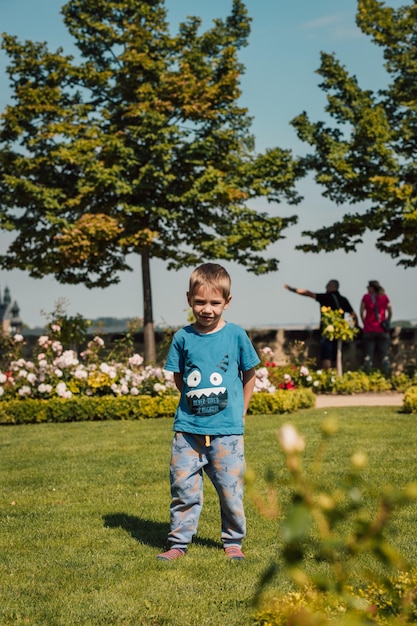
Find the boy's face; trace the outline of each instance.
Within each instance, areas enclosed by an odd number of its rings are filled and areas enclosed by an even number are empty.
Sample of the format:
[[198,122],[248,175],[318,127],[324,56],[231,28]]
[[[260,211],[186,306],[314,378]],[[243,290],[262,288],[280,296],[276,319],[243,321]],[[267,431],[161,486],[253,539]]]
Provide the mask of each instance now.
[[223,311],[228,308],[231,300],[231,295],[226,300],[221,291],[214,288],[201,286],[191,295],[187,293],[188,304],[192,309],[196,322],[194,326],[200,332],[212,332],[220,329],[224,324],[222,317]]

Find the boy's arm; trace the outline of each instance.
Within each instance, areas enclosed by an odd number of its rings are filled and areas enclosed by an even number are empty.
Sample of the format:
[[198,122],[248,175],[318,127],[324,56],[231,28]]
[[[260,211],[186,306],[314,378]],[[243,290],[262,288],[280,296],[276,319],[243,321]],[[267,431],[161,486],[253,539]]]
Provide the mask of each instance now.
[[244,407],[244,417],[246,414],[256,381],[255,368],[252,368],[242,373],[243,381]]
[[183,373],[181,372],[174,372],[174,381],[177,388],[180,391],[180,393],[183,385]]

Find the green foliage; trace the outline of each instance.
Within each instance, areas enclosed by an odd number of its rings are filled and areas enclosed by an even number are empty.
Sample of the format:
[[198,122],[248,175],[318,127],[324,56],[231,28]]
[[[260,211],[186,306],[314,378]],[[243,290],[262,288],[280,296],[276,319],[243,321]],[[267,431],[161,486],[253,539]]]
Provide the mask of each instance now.
[[[173,417],[178,404],[179,395],[169,394],[164,394],[159,396],[146,395],[113,397],[109,396],[95,397],[82,396],[69,398],[53,398],[46,400],[32,399],[4,401],[0,402],[0,424],[14,424],[52,422],[94,421],[143,419]],[[290,413],[303,408],[312,408],[315,404],[315,396],[310,390],[296,390],[291,393],[280,390],[275,393],[258,393],[253,395],[248,413],[255,414],[275,414]]]
[[[3,267],[26,269],[34,278],[53,273],[59,281],[104,287],[119,280],[119,271],[131,269],[127,258],[130,253],[141,253],[143,262],[155,257],[166,260],[172,270],[211,258],[234,260],[257,274],[277,269],[278,260],[262,256],[268,245],[282,238],[282,230],[296,221],[297,217],[273,217],[248,207],[248,202],[257,197],[296,204],[300,199],[293,185],[304,172],[289,151],[276,148],[257,155],[250,131],[251,119],[240,103],[239,81],[244,69],[238,58],[239,50],[247,45],[251,22],[242,0],[233,0],[231,14],[225,19],[217,19],[210,29],[200,33],[201,19],[188,16],[175,33],[168,21],[164,1],[69,0],[62,8],[63,20],[79,51],[77,58],[66,56],[61,49],[50,53],[45,43],[22,42],[4,33],[2,47],[10,62],[7,68],[14,99],[1,115],[0,152],[0,226],[17,232],[16,238],[0,258]],[[149,273],[145,271],[144,282],[148,285]]]
[[15,335],[13,336],[7,333],[0,332],[0,370],[7,370],[11,361],[18,360],[21,355],[22,349],[23,344],[24,346],[24,339],[22,335]]
[[248,410],[248,414],[274,414],[291,413],[303,408],[310,408],[315,406],[315,397],[313,391],[306,389],[301,389],[283,390],[279,389],[273,393],[259,392],[253,394]]
[[403,411],[407,413],[417,413],[417,386],[412,386],[405,390],[403,402]]
[[334,310],[329,307],[322,306],[321,309],[321,317],[322,335],[331,341],[337,341],[348,342],[353,341],[359,330],[356,326],[353,325],[351,320],[344,318],[344,310]]
[[0,424],[15,424],[53,422],[95,421],[118,420],[131,420],[168,417],[173,417],[178,403],[178,397],[171,395],[161,397],[141,396],[111,398],[113,397],[91,398],[85,396],[71,399],[54,398],[47,400],[26,399],[25,401],[17,400],[5,401],[0,403]]
[[314,252],[338,250],[353,251],[363,240],[363,236],[368,230],[378,233],[376,247],[407,267],[416,265],[417,201],[413,182],[416,176],[416,94],[415,79],[417,68],[415,49],[415,25],[417,17],[417,7],[413,1],[395,10],[378,0],[358,0],[357,23],[362,32],[370,36],[375,44],[382,48],[388,80],[385,88],[375,92],[360,87],[357,78],[349,73],[333,54],[322,53],[318,73],[322,79],[321,88],[327,95],[326,112],[331,122],[311,122],[305,111],[292,121],[300,139],[312,146],[313,152],[306,157],[305,164],[315,175],[315,179],[324,189],[324,195],[337,204],[345,206],[355,204],[360,206],[357,212],[348,213],[337,223],[304,233],[311,241],[298,248]]
[[49,320],[47,327],[48,334],[52,341],[58,340],[68,349],[72,347],[76,349],[85,341],[91,322],[79,313],[74,316],[67,315],[67,304],[65,300],[61,299],[56,302],[54,311],[46,315]]
[[368,374],[362,371],[355,372],[347,372],[341,377],[336,377],[334,382],[333,393],[349,394],[371,392],[384,392],[392,390],[392,385],[390,379],[386,378],[382,373],[378,371],[372,372]]
[[399,392],[404,392],[408,387],[413,386],[414,383],[417,382],[417,378],[414,371],[409,375],[403,372],[396,374],[391,377],[391,384],[393,389]]
[[[366,373],[362,371],[354,372],[344,372],[343,377],[336,377],[332,391],[333,393],[348,394],[362,393],[369,392],[371,388],[370,380],[370,376]],[[389,382],[384,379],[384,386],[386,385],[390,388]],[[378,390],[374,386],[374,391]]]
[[291,364],[279,366],[274,362],[267,362],[262,365],[263,383],[266,388],[268,382],[278,389],[292,390],[303,388],[311,389],[316,394],[328,393],[339,394],[349,394],[373,392],[381,393],[394,390],[399,392],[403,392],[415,384],[416,378],[414,374],[410,376],[402,372],[387,378],[380,370],[374,370],[368,373],[361,370],[355,371],[348,371],[339,376],[335,369],[317,370],[305,366],[297,367]]
[[381,626],[399,626],[405,623],[415,623],[417,619],[417,570],[412,570],[388,577],[387,582],[373,582],[365,584],[358,588],[350,588],[353,602],[351,606],[335,593],[323,593],[312,587],[303,588],[272,599],[267,607],[256,614],[251,626],[365,626],[369,624],[377,624]]
[[[333,369],[316,370],[303,354],[304,346],[302,342],[298,342],[290,348],[289,363],[280,365],[271,360],[272,350],[268,347],[264,347],[260,350],[261,364],[257,370],[257,381],[255,387],[256,392],[264,390],[271,392],[277,389],[293,390],[303,388],[309,388],[315,393],[350,394],[372,392],[387,392],[392,390],[403,392],[409,387],[416,383],[416,377],[413,371],[409,375],[405,373],[397,373],[387,378],[380,370],[373,370],[368,373],[361,370],[357,371],[349,371],[342,374]],[[326,318],[326,322],[335,319],[330,309],[327,309],[332,318]],[[337,324],[342,320],[341,314],[337,311]],[[334,326],[330,332],[334,333]],[[343,334],[345,332],[343,324]]]
[[[311,382],[313,389],[315,393],[333,393],[335,390],[336,381],[339,380],[336,370],[332,369],[328,369],[324,370],[318,370],[311,373]],[[349,373],[345,373],[341,378],[342,380]],[[353,375],[357,375],[354,372]]]
[[[417,500],[417,482],[397,487],[390,485],[379,487],[377,495],[370,489],[367,477],[368,456],[362,452],[355,452],[351,457],[350,466],[337,485],[329,486],[323,467],[325,454],[330,445],[330,440],[338,430],[338,424],[332,416],[321,424],[321,435],[312,454],[313,464],[307,469],[302,465],[307,443],[292,424],[284,424],[279,431],[279,442],[284,453],[290,478],[291,495],[288,505],[281,514],[281,532],[282,546],[279,551],[289,578],[298,590],[279,594],[261,603],[262,587],[274,574],[274,565],[265,572],[257,598],[260,608],[253,623],[257,625],[292,626],[363,626],[368,623],[383,624],[401,624],[416,619],[416,572],[388,538],[389,523],[397,510]],[[365,579],[358,579],[358,565],[366,554],[370,565]],[[378,506],[372,511],[365,503],[376,497]],[[378,572],[377,563],[383,564],[384,574]]]
[[[392,390],[396,388],[395,384],[396,376],[390,377],[386,377],[380,370],[376,370],[369,373],[369,390],[372,392],[383,392]],[[405,385],[405,378],[401,377],[404,382]]]
[[122,334],[120,338],[115,341],[112,348],[105,359],[111,361],[120,360],[126,360],[135,353],[134,344],[134,336],[142,326],[142,318],[135,318],[127,322],[127,330]]

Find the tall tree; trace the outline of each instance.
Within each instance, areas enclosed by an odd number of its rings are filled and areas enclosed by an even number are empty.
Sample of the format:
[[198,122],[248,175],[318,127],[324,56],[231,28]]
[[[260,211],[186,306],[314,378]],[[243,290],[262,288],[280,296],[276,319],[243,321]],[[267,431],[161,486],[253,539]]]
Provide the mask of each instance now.
[[150,267],[151,258],[165,259],[169,270],[194,265],[205,259],[227,259],[236,261],[257,274],[277,269],[278,260],[262,256],[269,244],[282,238],[282,230],[296,221],[296,216],[282,218],[249,208],[250,200],[264,196],[270,201],[296,203],[300,200],[293,183],[304,173],[300,164],[288,151],[277,148],[256,154],[247,110],[239,105],[239,79],[244,69],[238,60],[238,51],[249,42],[250,20],[242,0],[233,0],[231,13],[225,20],[215,19],[212,28],[200,34],[201,19],[192,16],[179,25],[177,34],[171,35],[164,0],[71,0],[61,8],[64,21],[78,48],[77,58],[63,54],[62,48],[50,53],[45,43],[20,42],[13,36],[4,34],[2,46],[9,58],[8,72],[14,100],[0,117],[0,227],[15,232],[16,237],[0,260],[1,267],[25,269],[34,277],[52,274],[63,283],[83,283],[88,287],[104,287],[119,281],[119,272],[131,269],[126,256],[133,253],[141,254],[144,303],[145,357],[148,362],[155,360]]
[[305,166],[316,172],[316,181],[324,187],[324,195],[339,205],[358,204],[358,212],[349,212],[332,225],[302,233],[310,238],[310,242],[297,247],[307,251],[355,250],[367,230],[378,233],[377,248],[398,260],[397,264],[409,267],[417,265],[417,120],[417,3],[413,2],[396,10],[377,0],[358,0],[357,23],[361,30],[372,38],[373,42],[382,47],[389,84],[377,92],[361,89],[355,76],[350,75],[334,55],[322,53],[319,74],[324,78],[320,86],[327,95],[326,111],[331,119],[330,123],[311,122],[305,112],[292,121],[300,138],[314,148],[314,152],[306,157]]

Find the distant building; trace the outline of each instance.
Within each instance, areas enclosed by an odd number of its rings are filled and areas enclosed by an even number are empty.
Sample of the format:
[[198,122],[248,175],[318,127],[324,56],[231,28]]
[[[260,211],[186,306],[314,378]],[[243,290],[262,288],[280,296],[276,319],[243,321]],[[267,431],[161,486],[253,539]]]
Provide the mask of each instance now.
[[20,310],[16,301],[12,302],[9,288],[7,286],[4,291],[3,299],[0,291],[0,329],[3,333],[12,334],[21,332],[22,328],[22,321],[20,317]]

